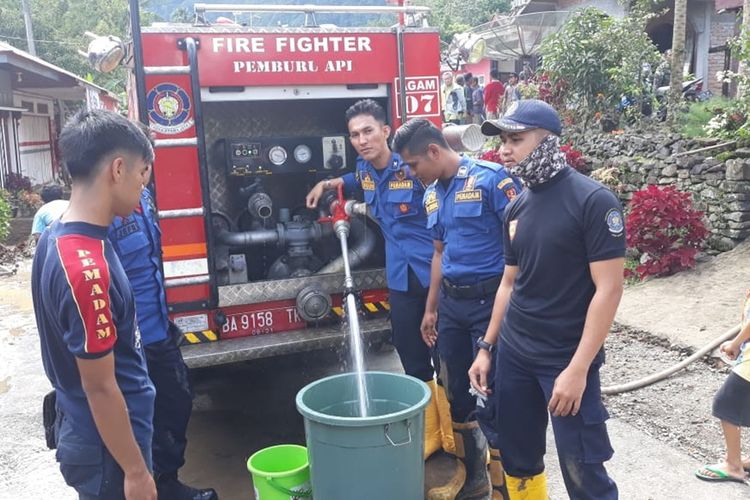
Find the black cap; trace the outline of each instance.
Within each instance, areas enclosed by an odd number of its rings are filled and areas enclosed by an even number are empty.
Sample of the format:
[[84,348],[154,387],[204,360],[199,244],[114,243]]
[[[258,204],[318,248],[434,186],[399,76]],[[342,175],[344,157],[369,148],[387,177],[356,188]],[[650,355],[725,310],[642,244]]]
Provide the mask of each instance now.
[[539,128],[547,130],[559,136],[562,128],[559,116],[555,109],[544,101],[533,99],[524,99],[513,103],[508,110],[501,118],[494,120],[488,120],[483,123],[481,129],[482,133],[487,136],[493,136],[498,135],[502,132],[520,132]]

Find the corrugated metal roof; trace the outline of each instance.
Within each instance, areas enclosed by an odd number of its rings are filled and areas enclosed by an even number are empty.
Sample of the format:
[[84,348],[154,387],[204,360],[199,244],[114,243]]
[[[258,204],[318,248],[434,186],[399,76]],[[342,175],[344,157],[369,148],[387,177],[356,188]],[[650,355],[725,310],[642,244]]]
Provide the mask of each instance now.
[[87,86],[102,92],[106,93],[111,97],[116,99],[115,95],[106,89],[88,81],[66,70],[37,57],[32,55],[5,42],[0,41],[0,54],[7,53],[13,54],[15,56],[41,66],[47,69],[69,77],[76,81],[80,85]]

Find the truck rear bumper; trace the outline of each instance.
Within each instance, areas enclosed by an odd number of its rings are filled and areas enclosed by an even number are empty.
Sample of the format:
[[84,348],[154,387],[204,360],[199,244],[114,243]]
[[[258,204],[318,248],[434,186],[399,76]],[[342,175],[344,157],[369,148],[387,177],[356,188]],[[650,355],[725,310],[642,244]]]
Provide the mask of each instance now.
[[[181,350],[188,368],[200,368],[294,353],[341,346],[348,335],[348,330],[343,329],[339,324],[329,327],[311,328],[224,340],[213,342],[183,346]],[[376,343],[384,340],[390,336],[390,321],[385,318],[360,321],[360,328],[366,342]]]

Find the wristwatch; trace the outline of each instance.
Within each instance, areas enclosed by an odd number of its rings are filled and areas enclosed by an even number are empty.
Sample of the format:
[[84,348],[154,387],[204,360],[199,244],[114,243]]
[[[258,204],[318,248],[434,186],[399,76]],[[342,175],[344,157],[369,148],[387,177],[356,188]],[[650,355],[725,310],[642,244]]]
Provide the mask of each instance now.
[[476,342],[476,344],[479,349],[483,349],[489,352],[489,353],[493,353],[496,349],[496,345],[495,344],[491,344],[487,342],[482,338],[478,338]]

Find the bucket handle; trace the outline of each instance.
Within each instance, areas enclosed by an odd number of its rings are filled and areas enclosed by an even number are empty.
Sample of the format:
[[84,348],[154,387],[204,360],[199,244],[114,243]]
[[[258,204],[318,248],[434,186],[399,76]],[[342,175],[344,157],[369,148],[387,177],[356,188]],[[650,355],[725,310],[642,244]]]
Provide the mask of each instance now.
[[312,498],[312,490],[308,490],[296,491],[290,490],[276,483],[272,478],[266,477],[265,479],[270,486],[277,491],[282,494],[288,496],[292,498],[300,498],[298,497],[307,498]]
[[407,420],[406,425],[408,433],[408,437],[407,440],[399,443],[394,442],[389,435],[390,424],[385,424],[384,428],[384,432],[385,436],[388,441],[392,446],[397,447],[403,446],[412,443],[411,426],[411,422]]

